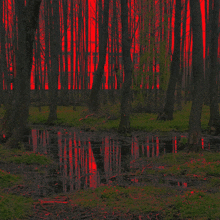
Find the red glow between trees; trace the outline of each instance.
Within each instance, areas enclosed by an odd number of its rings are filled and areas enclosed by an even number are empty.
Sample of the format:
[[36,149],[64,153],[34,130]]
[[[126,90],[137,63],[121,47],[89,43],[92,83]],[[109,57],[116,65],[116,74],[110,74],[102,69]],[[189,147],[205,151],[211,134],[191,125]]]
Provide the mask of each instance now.
[[[68,11],[67,18],[68,22],[67,27],[67,34],[68,62],[66,66],[63,53],[63,70],[61,72],[68,68],[68,89],[71,89],[70,79],[71,69],[71,57],[70,55],[72,46],[74,51],[73,58],[75,63],[76,54],[75,47],[77,46],[77,42],[80,41],[79,56],[79,73],[83,78],[85,75],[85,60],[84,62],[86,44],[85,27],[86,19],[85,21],[86,0],[80,0],[74,1],[75,7],[73,13],[73,31],[74,43],[73,46],[70,42],[71,36],[71,23],[70,10],[71,0],[67,0],[68,6]],[[98,33],[98,11],[97,0],[89,0],[88,5],[88,75],[89,79],[88,88],[91,89],[93,81],[93,76],[98,64],[98,54],[95,58],[95,52],[98,53],[98,43],[99,38]],[[130,34],[132,38],[131,57],[134,63],[134,68],[137,69],[140,58],[138,54],[140,54],[140,25],[144,26],[140,21],[140,16],[139,16],[141,0],[128,0],[129,18],[129,26]],[[3,18],[7,37],[6,38],[6,46],[7,60],[9,71],[13,72],[16,76],[15,66],[16,64],[15,55],[15,47],[13,42],[16,36],[13,29],[14,21],[13,17],[15,13],[13,0],[4,1]],[[44,49],[45,51],[45,35],[44,2],[42,0],[39,20],[40,28],[41,59],[37,63],[37,70],[36,68],[35,51],[34,49],[33,63],[31,75],[31,90],[35,90],[35,72],[41,69],[43,77],[39,76],[41,83],[45,81],[45,85],[42,86],[43,89],[48,89],[48,77],[47,72],[48,68],[45,64]],[[109,89],[110,85],[108,81],[109,77],[112,73],[115,79],[114,88],[117,88],[117,82],[114,70],[114,65],[110,64],[110,54],[112,50],[111,45],[112,38],[110,33],[111,31],[113,15],[113,8],[112,1],[110,1],[109,30],[108,29],[109,34],[107,50],[106,61],[104,69],[105,73],[105,79],[103,82],[102,88]],[[189,1],[182,0],[182,6],[187,1],[186,24],[186,40],[184,48],[184,61],[189,60],[189,65],[191,65],[192,38],[190,38],[190,20]],[[165,13],[165,3],[171,7],[166,10],[173,16],[170,16],[171,21],[171,28],[168,23],[168,29],[171,29],[172,38],[167,37],[172,40],[171,49],[173,53],[174,35],[174,29],[173,31],[175,12],[175,8],[176,0],[162,0],[163,8],[162,17]],[[201,6],[203,38],[203,56],[205,60],[206,36],[205,7],[205,0],[200,1]],[[155,16],[155,36],[160,38],[159,31],[160,31],[159,14],[159,10],[160,0],[154,1],[154,9],[157,16]],[[62,38],[62,50],[64,53],[64,39],[63,8],[62,1],[60,1],[60,22]],[[79,40],[78,37],[79,1],[81,2],[82,8],[82,19],[83,23]],[[119,14],[120,12],[120,1],[117,1],[117,14],[119,30],[119,44],[121,41],[121,23]],[[73,80],[72,89],[77,89],[77,85],[75,84],[76,72],[76,67],[74,63],[73,70]],[[139,88],[149,88],[150,86],[148,80],[144,86],[143,79]],[[158,62],[153,68],[153,73],[161,71],[160,70]],[[159,74],[158,74],[153,77],[157,81],[156,85],[159,90]],[[58,89],[61,89],[60,77],[58,77]],[[181,38],[183,34],[183,21],[181,27]],[[210,0],[207,0],[207,14],[208,12],[209,4]],[[218,55],[220,58],[220,46],[218,49]],[[184,8],[182,11],[182,21],[184,14]],[[83,88],[82,87],[81,83],[79,83],[79,89]],[[121,44],[119,48],[119,53],[121,53]],[[121,63],[118,68],[122,69]],[[169,45],[169,40],[166,44]],[[152,83],[152,88],[155,86]]]

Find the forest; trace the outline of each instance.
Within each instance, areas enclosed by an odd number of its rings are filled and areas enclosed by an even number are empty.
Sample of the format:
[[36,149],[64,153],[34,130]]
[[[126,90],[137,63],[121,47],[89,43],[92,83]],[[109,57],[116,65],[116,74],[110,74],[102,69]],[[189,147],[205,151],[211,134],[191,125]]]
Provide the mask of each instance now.
[[[173,120],[174,104],[180,111],[184,103],[192,100],[189,122],[189,143],[194,146],[198,143],[201,137],[201,113],[203,104],[210,106],[210,114],[209,127],[219,133],[219,111],[218,107],[219,87],[219,1],[190,1],[186,0],[142,1],[124,1],[120,3],[116,0],[108,1],[53,1],[2,1],[0,14],[1,48],[1,76],[0,81],[1,101],[5,108],[2,130],[9,145],[16,145],[26,127],[29,111],[29,105],[34,102],[38,102],[38,105],[49,105],[50,112],[47,123],[53,123],[57,118],[57,105],[65,106],[86,104],[91,114],[98,111],[100,102],[120,103],[120,122],[118,130],[121,134],[131,131],[129,118],[132,113],[131,103],[140,99],[137,107],[139,112],[152,113],[158,113],[157,120]],[[100,98],[103,93],[103,99]]]
[[[0,0],[0,153],[0,219],[166,219],[220,219],[219,205],[220,169],[219,163],[220,123],[219,105],[220,99],[220,0],[215,0]],[[40,148],[40,144],[44,145],[42,152],[35,150]],[[36,126],[44,126],[44,130],[37,130]],[[75,129],[69,136],[67,129]],[[32,148],[27,147],[28,140],[32,144]],[[51,140],[45,130],[50,131]],[[32,143],[27,137],[32,135]],[[56,131],[57,126],[63,133]],[[170,184],[176,181],[177,186]],[[213,145],[210,140],[216,141]],[[114,140],[111,136],[119,138]]]

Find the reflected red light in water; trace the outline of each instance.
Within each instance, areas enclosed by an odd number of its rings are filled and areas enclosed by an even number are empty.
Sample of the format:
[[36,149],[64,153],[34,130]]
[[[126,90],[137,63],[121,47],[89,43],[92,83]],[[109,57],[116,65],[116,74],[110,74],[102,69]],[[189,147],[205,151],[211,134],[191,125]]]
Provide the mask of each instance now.
[[202,149],[204,149],[204,140],[205,139],[201,138]]
[[183,187],[186,188],[187,187],[187,183],[183,183]]

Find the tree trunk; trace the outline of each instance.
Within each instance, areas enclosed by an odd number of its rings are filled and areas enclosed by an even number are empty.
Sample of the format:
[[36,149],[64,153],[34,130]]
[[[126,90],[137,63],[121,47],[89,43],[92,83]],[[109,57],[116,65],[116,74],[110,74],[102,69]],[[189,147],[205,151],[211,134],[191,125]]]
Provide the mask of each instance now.
[[218,89],[216,79],[218,71],[217,65],[218,65],[217,57],[218,55],[218,31],[219,11],[219,0],[214,0],[214,4],[213,15],[211,23],[211,38],[210,59],[210,67],[209,85],[212,85],[209,87],[210,99],[210,117],[209,124],[210,128],[214,129],[216,134],[220,133],[220,119],[218,101],[218,96],[217,98],[218,93]]
[[206,41],[205,46],[206,44],[205,53],[205,76],[204,93],[205,91],[204,98],[204,104],[210,106],[210,91],[209,86],[210,68],[210,52],[211,34],[211,23],[213,15],[212,7],[212,3],[210,1],[209,8],[209,17],[208,19],[207,5],[207,1],[205,1],[205,14],[206,32]]
[[125,78],[124,76],[124,81],[122,89],[121,106],[121,118],[118,131],[120,132],[118,133],[130,133],[130,124],[131,104],[131,89],[130,89],[132,82],[132,74],[130,49],[131,47],[131,40],[129,36],[128,29],[128,11],[127,0],[121,0],[121,12],[122,32],[122,51],[124,68]]
[[200,147],[201,137],[201,115],[203,103],[204,90],[204,84],[203,86],[204,81],[203,70],[204,70],[203,65],[204,67],[203,60],[203,51],[202,28],[201,16],[200,5],[200,0],[190,0],[190,10],[193,34],[192,63],[193,88],[192,97],[192,106],[190,114],[189,123],[189,138],[188,142],[189,146],[188,151],[198,151]]
[[[102,82],[102,77],[104,73],[104,68],[106,57],[107,40],[108,36],[108,28],[109,8],[109,0],[105,0],[104,3],[104,7],[103,22],[100,24],[98,24],[102,26],[100,27],[99,25],[99,61],[97,70],[94,76],[92,88],[90,96],[89,110],[92,112],[97,112],[100,103],[99,102],[99,93]],[[102,4],[99,4],[99,6],[100,8]]]
[[6,80],[8,75],[7,65],[6,52],[6,44],[5,40],[6,38],[5,31],[5,27],[3,21],[3,0],[1,0],[0,7],[0,21],[1,45],[1,52],[0,61],[1,67],[0,71],[1,75],[0,80],[0,87],[1,85],[0,92],[1,92],[0,97],[1,98],[0,103],[6,104],[6,105],[11,102],[11,98],[9,96],[9,90],[7,87],[7,92],[3,90],[3,75],[5,80]]
[[85,90],[85,100],[87,103],[89,94],[88,86],[89,80],[88,73],[89,73],[88,69],[89,69],[88,63],[88,59],[89,51],[88,45],[89,41],[88,43],[89,38],[88,40],[89,35],[88,18],[89,14],[88,13],[88,9],[89,5],[88,4],[88,0],[86,0],[85,9],[85,48],[86,46],[85,51],[86,51],[85,54],[85,74],[84,78]]
[[43,97],[46,102],[46,105],[48,105],[48,98],[45,87],[46,75],[47,74],[48,76],[50,68],[49,55],[49,28],[50,30],[48,22],[49,16],[49,3],[48,1],[44,1],[44,12],[45,34],[45,40],[44,38],[45,44],[45,51],[44,68],[44,77],[42,77],[42,89],[41,93],[42,91],[41,96],[43,100]]
[[24,5],[24,1],[16,0],[15,3],[16,9],[16,13],[18,17],[18,49],[16,52],[16,74],[14,90],[15,90],[13,100],[11,104],[6,110],[3,121],[6,126],[6,138],[10,138],[7,141],[6,146],[10,147],[15,148],[19,146],[19,142],[21,142],[24,134],[27,128],[27,122],[29,114],[30,94],[30,77],[32,65],[33,55],[33,46],[35,34],[39,18],[39,12],[41,0],[37,0],[27,1],[26,6]]
[[[63,20],[64,42],[64,62],[65,70],[63,69],[62,68],[60,74],[62,75],[61,79],[60,101],[59,103],[64,106],[67,106],[69,103],[68,83],[68,69],[67,48],[67,16],[68,12],[67,5],[67,0],[63,0],[62,2],[63,6]],[[60,41],[62,41],[62,32],[60,35]],[[63,53],[62,50],[60,50],[61,56],[62,58],[63,54],[62,56]]]
[[73,78],[74,74],[73,76],[74,68],[74,60],[73,62],[74,56],[74,50],[73,52],[74,46],[74,35],[73,31],[74,29],[73,16],[74,16],[73,12],[74,6],[73,1],[71,1],[70,12],[70,17],[72,18],[71,21],[71,38],[70,43],[71,47],[70,52],[71,50],[70,55],[70,75],[71,73],[70,78],[70,90],[71,94],[70,101],[70,105],[73,105],[73,110],[75,110],[75,107],[73,100],[74,102],[73,98],[74,100],[73,93]]
[[50,105],[49,103],[50,112],[47,121],[48,124],[52,124],[56,119],[57,121],[57,106],[58,88],[58,84],[59,64],[60,42],[59,39],[60,34],[59,15],[59,2],[57,1],[53,1],[52,4],[52,8],[50,7],[49,6],[50,14],[53,8],[53,17],[51,13],[50,15],[51,19],[50,26],[50,33],[51,31],[50,38],[51,58],[51,70],[49,75],[48,73],[49,83],[49,95]]
[[171,68],[170,69],[171,73],[169,81],[168,88],[166,94],[166,100],[164,108],[163,113],[158,116],[159,121],[160,120],[173,120],[174,105],[175,97],[175,90],[178,74],[179,76],[180,62],[180,38],[181,18],[181,0],[176,0],[175,14],[175,18],[174,37],[174,50],[172,58]]

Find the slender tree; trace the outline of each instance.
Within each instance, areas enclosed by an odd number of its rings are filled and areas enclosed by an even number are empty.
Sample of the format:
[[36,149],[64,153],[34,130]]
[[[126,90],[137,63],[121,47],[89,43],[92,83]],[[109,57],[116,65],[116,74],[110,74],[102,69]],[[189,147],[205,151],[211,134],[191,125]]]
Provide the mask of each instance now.
[[131,104],[131,90],[132,78],[131,57],[130,51],[131,45],[131,38],[129,37],[128,28],[128,9],[127,0],[121,0],[121,12],[122,32],[122,50],[124,69],[124,74],[125,72],[123,87],[122,87],[121,108],[121,117],[119,127],[118,129],[119,133],[129,133],[130,131],[130,124]]
[[[74,13],[73,8],[74,10],[74,3],[75,2],[71,1],[70,10],[70,16],[72,19],[70,20],[71,28],[71,38],[70,43],[71,47],[70,52],[70,91],[71,93],[70,104],[73,104],[73,79],[74,65],[74,31],[73,33],[74,29],[74,25],[73,21],[74,19],[73,20]],[[75,110],[75,106],[73,105],[73,110]]]
[[58,84],[59,64],[60,42],[60,37],[59,39],[60,34],[59,13],[59,1],[57,1],[53,0],[52,5],[49,10],[52,12],[51,8],[52,10],[53,8],[53,14],[54,15],[50,14],[50,34],[50,51],[51,63],[51,67],[50,71],[48,75],[49,89],[49,99],[50,101],[49,106],[50,110],[49,115],[47,122],[50,124],[54,122],[57,118],[57,106],[58,88]]
[[[104,2],[103,21],[100,25],[99,28],[99,61],[97,71],[96,71],[94,76],[92,88],[90,96],[90,100],[89,107],[90,111],[95,112],[97,112],[100,103],[99,102],[99,93],[102,81],[102,79],[104,72],[104,68],[106,57],[106,53],[108,34],[108,28],[109,8],[109,0],[105,0]],[[101,5],[103,4],[99,4],[99,7],[103,6]]]
[[77,94],[79,100],[79,83],[80,85],[79,75],[80,71],[79,70],[80,64],[79,66],[80,60],[80,40],[82,29],[82,24],[83,20],[82,15],[82,3],[83,2],[79,1],[78,6],[78,32],[77,34],[77,30],[75,27],[77,39],[76,53],[75,51],[76,55],[75,70],[75,83],[77,90]]
[[[0,86],[1,86],[0,90],[1,94],[0,93],[0,98],[4,98],[5,99],[0,101],[0,102],[6,104],[7,106],[7,99],[10,103],[11,100],[8,95],[4,94],[3,95],[3,91],[5,93],[3,89],[3,75],[6,79],[5,75],[6,77],[8,74],[7,66],[6,51],[6,46],[5,37],[6,39],[5,32],[5,27],[3,21],[3,0],[1,0],[0,3],[0,29],[1,37],[0,35],[1,43],[1,52],[0,57],[1,67],[0,71],[1,75],[0,80]],[[9,92],[8,88],[7,89]]]
[[[204,104],[206,105],[210,105],[210,91],[209,86],[210,68],[210,52],[211,44],[210,46],[211,40],[211,23],[213,16],[212,4],[212,0],[210,0],[209,3],[209,9],[207,6],[207,1],[205,1],[205,17],[206,31],[206,35],[205,52],[205,80],[204,89],[205,93],[204,98]],[[208,15],[209,13],[209,17]]]
[[[50,26],[49,21],[49,1],[45,1],[44,4],[44,18],[45,30],[45,34],[44,38],[45,48],[44,67],[44,77],[42,77],[42,85],[44,92],[42,92],[42,94],[46,94],[45,83],[46,79],[46,73],[48,76],[48,74],[50,70],[49,52],[49,40],[50,42],[49,33]],[[43,97],[45,98],[46,95]]]
[[88,4],[88,0],[86,0],[85,9],[85,74],[84,78],[85,90],[85,97],[87,101],[88,95],[88,85],[89,81],[88,74],[88,50],[89,52],[88,43],[88,37],[89,33],[88,30],[89,32],[88,25],[88,10],[89,6]]
[[209,87],[210,101],[210,115],[209,126],[217,132],[214,133],[220,133],[220,117],[219,112],[218,99],[217,95],[218,93],[218,89],[216,79],[218,71],[218,66],[217,68],[218,63],[217,59],[218,55],[218,31],[219,11],[219,7],[220,5],[219,0],[214,0],[214,6],[212,14],[213,14],[212,20],[211,23],[211,34],[210,63],[210,67],[209,85],[212,85]]
[[188,142],[189,146],[188,151],[196,151],[199,149],[201,140],[201,115],[203,103],[204,93],[203,88],[204,90],[204,77],[203,72],[204,68],[203,59],[203,49],[202,30],[201,13],[200,4],[200,0],[190,0],[190,11],[192,27],[193,35],[192,61],[192,69],[193,85],[192,100],[192,104],[189,121],[189,138]]
[[[61,77],[61,84],[60,99],[61,105],[67,106],[69,101],[68,84],[68,69],[67,46],[67,26],[68,22],[67,17],[68,13],[67,4],[68,4],[67,0],[62,0],[63,10],[63,22],[64,46],[64,63],[65,69],[61,69],[60,75]],[[62,42],[62,33],[61,31],[60,38],[60,42]],[[62,54],[62,51],[60,48],[60,53]],[[58,0],[56,1],[60,2]],[[61,54],[61,58],[62,56]],[[61,60],[62,62],[62,59]]]
[[175,14],[174,41],[174,51],[172,56],[172,60],[171,64],[170,71],[171,72],[167,91],[166,94],[166,100],[164,108],[163,113],[158,116],[159,121],[160,120],[173,120],[174,105],[175,97],[175,90],[178,74],[179,76],[180,62],[180,38],[181,18],[181,0],[176,0]]

